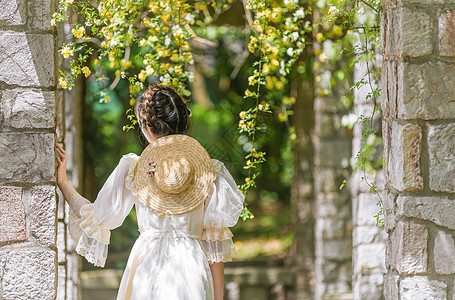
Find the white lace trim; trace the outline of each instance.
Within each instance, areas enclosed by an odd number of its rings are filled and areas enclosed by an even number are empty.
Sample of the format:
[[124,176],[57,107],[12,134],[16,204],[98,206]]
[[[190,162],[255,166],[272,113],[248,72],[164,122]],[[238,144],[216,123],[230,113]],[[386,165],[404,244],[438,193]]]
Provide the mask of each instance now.
[[211,241],[201,240],[201,244],[205,254],[210,264],[214,263],[223,262],[227,262],[232,261],[233,257],[237,255],[232,239],[228,239],[223,241],[216,240],[218,241]]
[[82,218],[78,218],[74,211],[70,207],[69,214],[69,232],[72,239],[77,243],[76,252],[87,259],[87,261],[99,267],[104,267],[108,253],[108,246],[110,238],[110,230],[106,229],[95,223],[93,209],[93,203],[87,203],[81,207],[80,213]]
[[202,239],[202,240],[213,241],[222,241],[230,239],[234,236],[233,235],[230,229],[226,227],[220,227],[222,228],[216,227],[205,227],[207,228],[203,228]]
[[96,239],[88,237],[87,235],[83,234],[79,240],[76,248],[76,252],[80,255],[86,258],[88,262],[95,265],[93,266],[104,267],[108,253],[108,245],[98,242]]

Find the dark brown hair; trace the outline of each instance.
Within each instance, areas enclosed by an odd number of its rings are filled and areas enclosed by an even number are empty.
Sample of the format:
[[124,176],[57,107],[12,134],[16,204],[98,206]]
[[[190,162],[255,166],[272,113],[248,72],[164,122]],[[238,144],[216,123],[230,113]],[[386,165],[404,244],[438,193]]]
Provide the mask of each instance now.
[[173,88],[161,85],[150,85],[147,89],[136,101],[136,105],[135,110],[140,126],[148,126],[151,130],[151,132],[159,137],[171,134],[186,134],[190,127],[190,111],[185,100]]

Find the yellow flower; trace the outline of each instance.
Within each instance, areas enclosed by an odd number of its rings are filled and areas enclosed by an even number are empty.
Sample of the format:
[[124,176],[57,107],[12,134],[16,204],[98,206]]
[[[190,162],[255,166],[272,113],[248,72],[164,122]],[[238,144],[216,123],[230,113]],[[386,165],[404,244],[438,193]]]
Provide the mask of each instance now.
[[105,96],[104,98],[99,101],[102,102],[106,103],[111,102],[111,100],[110,96],[106,95]]
[[146,43],[146,40],[145,39],[141,39],[139,44],[140,44],[141,47],[144,47]]
[[51,26],[55,26],[56,24],[56,20],[55,19],[51,19]]
[[149,76],[153,75],[154,71],[154,69],[149,65],[146,66],[145,74],[148,76]]
[[59,83],[63,89],[66,89],[67,88],[67,84],[66,80],[62,79],[64,78],[62,77],[59,78]]
[[84,74],[86,78],[91,74],[91,73],[90,69],[86,66],[85,65],[82,69],[82,71]]
[[74,0],[65,0],[65,4],[68,5],[72,4]]
[[250,177],[246,177],[245,179],[245,183],[247,184],[250,184],[251,181]]
[[85,28],[83,26],[76,29],[72,29],[72,34],[77,38],[82,38],[85,34]]
[[64,58],[68,58],[74,54],[72,49],[68,46],[65,46],[63,47],[61,52]]
[[141,70],[138,75],[139,80],[142,82],[144,82],[146,78],[145,75],[146,75],[146,71],[145,70]]
[[254,86],[254,78],[255,80],[254,76],[249,76],[248,81],[250,86]]
[[247,115],[245,111],[241,111],[239,115],[241,119],[245,119],[246,115]]
[[327,59],[327,57],[325,53],[321,53],[319,56],[319,59],[321,62],[325,62]]
[[239,128],[245,129],[246,127],[247,129],[247,126],[244,120],[240,120],[239,123]]

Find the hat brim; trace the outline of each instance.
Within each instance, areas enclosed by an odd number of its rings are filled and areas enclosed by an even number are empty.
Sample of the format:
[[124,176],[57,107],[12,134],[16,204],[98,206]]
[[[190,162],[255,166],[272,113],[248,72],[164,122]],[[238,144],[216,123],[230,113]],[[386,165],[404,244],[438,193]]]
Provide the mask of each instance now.
[[[215,171],[209,155],[199,142],[193,138],[186,135],[169,135],[160,138],[146,147],[139,158],[137,163],[135,177],[135,188],[138,193],[138,200],[145,205],[154,211],[160,213],[164,213],[169,210],[174,214],[183,214],[197,207],[207,198],[215,178]],[[159,188],[153,174],[151,176],[147,170],[150,162],[154,161],[158,166],[163,159],[179,159],[184,156],[191,163],[192,171],[192,177],[187,187],[179,193],[169,193],[164,191]]]

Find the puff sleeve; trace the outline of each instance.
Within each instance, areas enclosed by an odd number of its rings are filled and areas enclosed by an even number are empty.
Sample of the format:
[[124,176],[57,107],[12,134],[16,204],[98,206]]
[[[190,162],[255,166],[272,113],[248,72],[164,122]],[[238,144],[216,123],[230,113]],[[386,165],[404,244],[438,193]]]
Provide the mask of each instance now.
[[244,195],[238,188],[232,176],[222,162],[212,159],[216,172],[216,176],[210,194],[206,200],[206,205],[203,222],[202,246],[205,253],[210,264],[220,262],[226,262],[231,261],[236,254],[235,248],[232,239],[232,233],[229,228],[236,224],[243,209]]
[[73,194],[71,198],[68,202],[70,207],[69,214],[69,230],[71,238],[77,243],[76,252],[85,257],[88,261],[96,266],[104,267],[108,252],[108,245],[110,241],[110,230],[117,228],[121,225],[131,210],[134,204],[134,197],[130,189],[131,181],[138,158],[136,154],[127,154],[122,157],[118,165],[110,175],[97,196],[96,200],[92,203],[77,193]]

